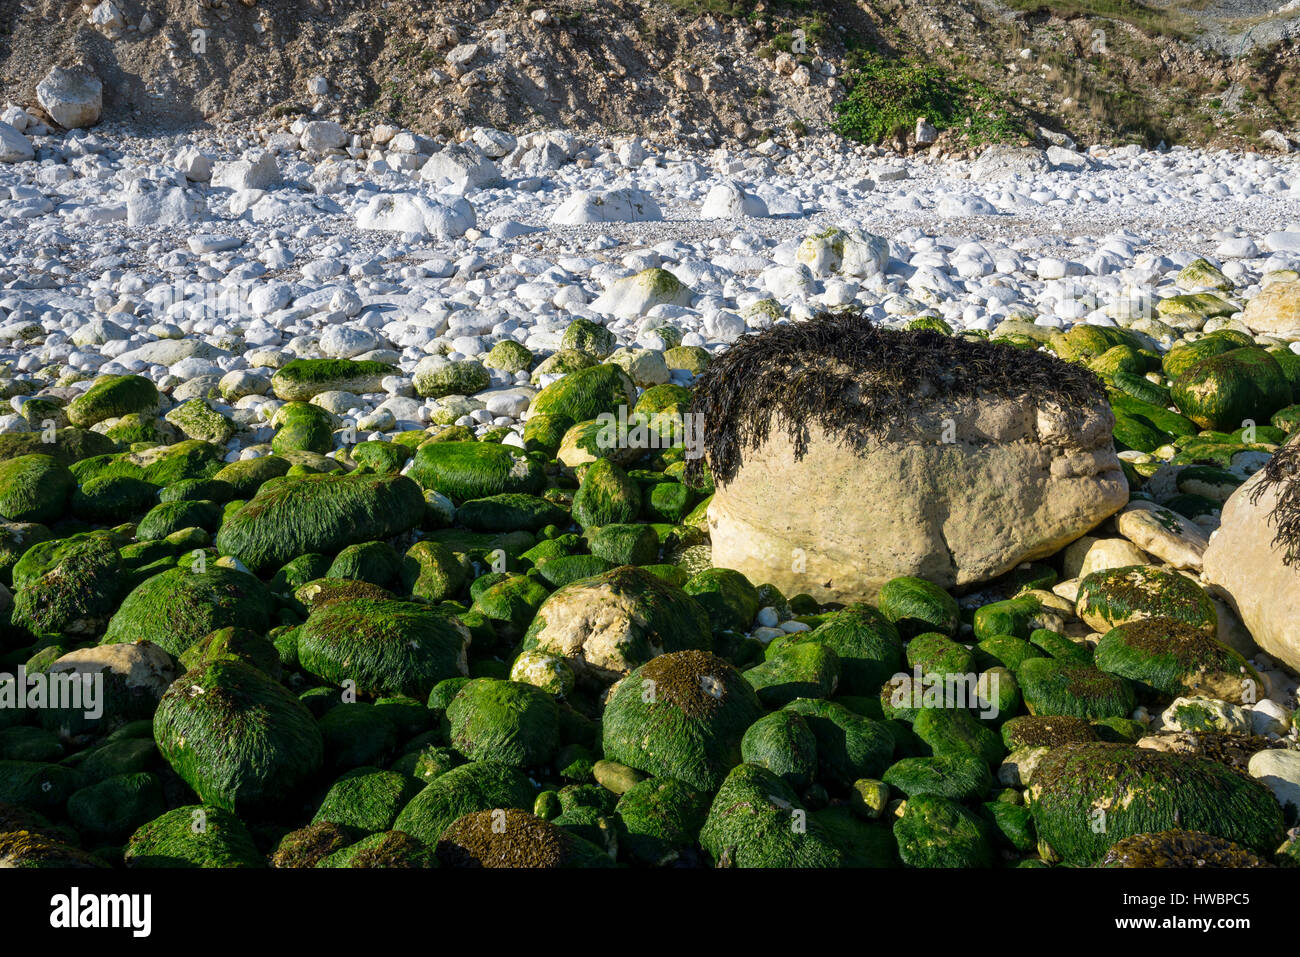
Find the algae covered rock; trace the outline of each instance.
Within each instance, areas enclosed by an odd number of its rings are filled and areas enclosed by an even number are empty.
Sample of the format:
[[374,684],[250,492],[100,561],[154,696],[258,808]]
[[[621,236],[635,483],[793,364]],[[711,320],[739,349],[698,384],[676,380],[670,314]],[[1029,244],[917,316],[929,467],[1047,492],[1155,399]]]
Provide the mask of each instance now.
[[641,568],[626,566],[558,588],[540,606],[524,637],[524,649],[535,649],[568,658],[580,680],[596,684],[607,684],[661,654],[692,649],[707,650],[712,646],[707,614],[694,600],[680,590]]
[[223,523],[215,541],[222,555],[234,555],[254,572],[280,567],[293,558],[309,553],[334,553],[350,545],[388,538],[417,527],[423,519],[426,504],[417,484],[401,475],[352,474],[348,475],[312,475],[286,481],[259,493]]
[[322,392],[339,391],[361,394],[382,392],[382,378],[398,373],[394,366],[382,362],[363,360],[335,359],[296,359],[287,363],[275,372],[271,379],[272,390],[281,400],[306,402]]
[[151,413],[158,409],[159,395],[153,382],[143,376],[131,375],[101,377],[89,390],[75,398],[66,408],[67,419],[74,426],[87,428],[109,418],[114,418],[133,413]]
[[844,852],[835,846],[827,832],[808,812],[788,785],[770,770],[751,764],[740,764],[728,774],[715,796],[699,837],[700,844],[716,866],[789,868],[796,867],[837,868],[844,865]]
[[855,604],[825,617],[815,629],[794,639],[795,643],[821,643],[836,653],[840,667],[839,693],[852,695],[870,695],[875,693],[885,681],[899,670],[903,661],[903,644],[896,629],[882,612],[867,604]]
[[776,774],[796,792],[801,792],[811,784],[817,772],[817,740],[802,716],[792,711],[780,710],[763,716],[747,728],[741,740],[741,755],[744,762],[762,767]]
[[817,742],[818,778],[847,788],[860,778],[878,778],[890,764],[895,746],[893,735],[885,723],[859,715],[836,701],[801,698],[787,705],[786,709],[803,717]]
[[465,684],[446,708],[450,743],[469,760],[490,760],[516,767],[534,767],[549,764],[558,749],[560,737],[560,710],[552,696],[530,684],[479,677]]
[[36,633],[59,633],[90,637],[101,633],[113,612],[122,586],[121,561],[111,537],[105,533],[88,533],[65,539],[42,542],[34,546],[15,564],[13,571],[14,596],[12,622]]
[[715,631],[733,630],[743,632],[749,630],[759,609],[759,598],[757,590],[744,575],[731,569],[714,567],[700,572],[690,578],[683,587],[683,591],[692,596],[705,610]]
[[599,459],[588,468],[574,497],[571,511],[573,519],[584,528],[634,522],[641,511],[643,498],[640,488],[621,468],[608,459]]
[[616,686],[608,701],[602,723],[602,741],[606,757],[655,776],[671,777],[706,791],[716,790],[731,768],[741,762],[741,741],[746,729],[763,713],[753,690],[736,669],[722,659],[703,651],[682,651],[660,655],[634,670]]
[[1271,867],[1267,860],[1238,844],[1207,833],[1180,829],[1147,834],[1135,834],[1117,841],[1106,853],[1098,866],[1114,868],[1222,868]]
[[198,571],[198,563],[191,568],[174,568],[146,579],[126,596],[109,622],[103,640],[105,644],[132,643],[145,639],[178,657],[201,638],[221,628],[238,627],[264,633],[270,626],[273,601],[269,590],[255,577],[244,572],[212,564]]
[[449,613],[425,605],[381,598],[356,597],[332,602],[314,608],[298,634],[298,655],[302,670],[336,686],[351,681],[358,692],[369,694],[407,694],[423,699],[440,680],[468,673],[466,654],[470,631]]
[[636,401],[636,387],[625,371],[615,364],[602,364],[570,372],[562,378],[544,388],[534,400],[530,408],[530,415],[544,414],[565,417],[575,423],[595,419],[603,413],[617,414],[620,407],[632,410]]
[[695,844],[709,810],[709,796],[683,782],[668,778],[653,777],[635,783],[621,795],[615,810],[623,829],[620,838],[620,848],[636,862],[657,866],[671,863]]
[[545,484],[541,466],[520,449],[498,443],[463,441],[427,442],[419,448],[407,474],[425,489],[436,491],[458,501],[478,499],[509,493],[537,494]]
[[174,808],[138,828],[126,843],[124,856],[128,868],[241,868],[265,866],[265,860],[258,851],[248,830],[236,815],[223,807],[208,805],[192,805]]
[[310,712],[293,694],[255,668],[238,661],[218,660],[183,675],[164,693],[154,717],[154,736],[160,752],[172,767],[205,803],[229,810],[243,811],[273,807],[304,784],[321,766],[323,751],[322,736]]
[[366,836],[354,844],[334,852],[320,860],[315,866],[321,868],[396,869],[428,869],[438,867],[438,862],[433,850],[426,842],[399,830],[391,830]]
[[36,454],[16,457],[0,463],[0,517],[12,522],[27,523],[48,523],[63,517],[77,483],[71,472],[53,456]]
[[1282,811],[1268,788],[1229,768],[1209,760],[1119,744],[1093,743],[1065,745],[1051,750],[1039,761],[1030,786],[1030,805],[1041,841],[1060,859],[1073,864],[1097,864],[1113,844],[1132,835],[1165,831],[1177,828],[1207,833],[1268,854],[1282,841]]
[[834,694],[838,686],[841,667],[839,657],[833,650],[818,642],[790,643],[758,665],[744,670],[744,677],[758,695],[760,701],[766,708],[780,708],[798,698],[827,698]]
[[355,843],[357,835],[352,828],[323,820],[291,832],[281,839],[270,858],[270,866],[278,868],[305,868],[314,867],[326,857]]
[[1022,663],[1017,675],[1026,706],[1032,715],[1060,715],[1083,718],[1129,717],[1136,705],[1136,695],[1130,683],[1123,677],[1106,673],[1087,663],[1035,657]]
[[1201,360],[1187,369],[1174,381],[1170,396],[1178,411],[1204,429],[1230,431],[1240,428],[1248,421],[1266,422],[1276,411],[1292,403],[1292,389],[1277,361],[1263,349],[1251,346],[1232,350]]
[[441,835],[436,850],[440,864],[445,867],[472,868],[540,868],[611,867],[614,863],[601,848],[552,823],[516,807],[470,812],[456,820]]
[[401,773],[369,767],[360,767],[347,772],[332,784],[313,817],[312,825],[327,822],[367,832],[381,832],[389,829],[400,811],[419,789],[415,781]]
[[994,860],[987,825],[973,812],[959,804],[945,798],[927,794],[921,794],[908,799],[903,815],[894,823],[894,834],[897,841],[899,854],[905,866],[919,868],[992,867]]
[[530,809],[534,803],[535,789],[522,771],[497,762],[479,761],[452,768],[434,779],[413,798],[399,814],[393,827],[434,846],[446,828],[464,815],[475,812],[509,808]]
[[1153,617],[1121,625],[1106,633],[1097,644],[1096,663],[1100,669],[1129,679],[1151,692],[1169,697],[1202,694],[1236,703],[1254,703],[1263,687],[1259,676],[1240,654],[1217,641],[1203,631],[1176,619]]
[[1093,572],[1080,582],[1077,608],[1079,617],[1095,629],[1104,632],[1122,624],[1143,619],[1157,617],[1173,619],[1211,636],[1217,633],[1217,616],[1212,599],[1196,582],[1180,574],[1154,566],[1124,566]]
[[881,613],[897,627],[900,636],[908,639],[923,632],[935,632],[951,636],[956,634],[960,621],[960,614],[956,600],[938,585],[921,578],[902,576],[882,584],[878,598],[878,606]]

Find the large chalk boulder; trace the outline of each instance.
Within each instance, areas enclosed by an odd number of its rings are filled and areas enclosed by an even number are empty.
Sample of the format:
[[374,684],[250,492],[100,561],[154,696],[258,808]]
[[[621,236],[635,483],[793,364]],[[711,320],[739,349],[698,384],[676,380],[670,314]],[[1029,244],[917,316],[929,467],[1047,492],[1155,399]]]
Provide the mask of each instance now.
[[1203,579],[1227,598],[1259,646],[1292,667],[1300,667],[1300,533],[1300,439],[1294,438],[1275,455],[1267,466],[1242,485],[1224,503],[1219,527],[1211,537],[1203,557]]
[[737,569],[754,582],[771,582],[787,594],[806,592],[823,601],[873,600],[884,582],[902,575],[922,577],[949,589],[989,580],[1026,561],[1051,555],[1127,504],[1128,490],[1112,442],[1112,415],[1093,374],[1047,355],[989,343],[877,328],[850,313],[775,327],[736,346],[711,364],[699,383],[693,412],[703,413],[706,454],[718,488],[707,510],[714,566]]
[[610,190],[577,191],[556,210],[551,221],[553,225],[574,225],[596,223],[657,221],[663,220],[662,212],[656,201],[648,193],[630,188],[619,188]]
[[74,68],[54,67],[36,87],[38,102],[56,123],[67,129],[93,126],[100,119],[102,108],[102,82],[87,68]]

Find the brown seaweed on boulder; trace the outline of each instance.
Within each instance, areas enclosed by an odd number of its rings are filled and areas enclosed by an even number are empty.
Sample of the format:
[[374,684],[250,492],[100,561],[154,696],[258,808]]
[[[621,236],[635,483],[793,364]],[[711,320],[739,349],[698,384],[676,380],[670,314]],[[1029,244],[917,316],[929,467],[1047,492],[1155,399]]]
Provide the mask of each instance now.
[[[710,364],[697,380],[691,412],[703,415],[705,454],[714,478],[723,485],[735,477],[745,452],[765,443],[773,420],[789,434],[799,458],[807,451],[810,420],[858,449],[904,418],[920,393],[934,399],[954,400],[982,396],[1013,399],[1029,395],[1069,408],[1095,405],[1106,398],[1101,380],[1088,369],[1040,351],[1030,351],[975,338],[950,336],[930,330],[909,331],[879,327],[857,310],[821,312],[806,322],[777,324],[759,334],[744,336]],[[702,471],[702,458],[688,461],[688,476],[694,481]]]

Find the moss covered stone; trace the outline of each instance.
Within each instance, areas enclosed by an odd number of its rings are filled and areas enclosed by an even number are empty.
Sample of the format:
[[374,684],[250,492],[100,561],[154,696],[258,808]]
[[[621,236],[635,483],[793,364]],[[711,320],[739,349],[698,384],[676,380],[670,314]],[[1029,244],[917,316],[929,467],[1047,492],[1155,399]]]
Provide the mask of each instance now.
[[1098,866],[1112,868],[1238,868],[1271,867],[1267,859],[1233,842],[1207,833],[1177,828],[1156,833],[1135,834],[1115,842],[1106,853]]
[[401,811],[394,826],[424,841],[435,844],[446,828],[465,814],[509,808],[530,809],[534,803],[535,789],[522,771],[497,762],[481,761],[459,766],[445,772],[426,785]]
[[403,476],[357,474],[336,476],[320,475],[288,480],[272,489],[263,490],[224,522],[215,542],[220,553],[236,556],[254,571],[277,567],[298,556],[309,553],[333,553],[353,544],[388,538],[419,526],[426,506],[418,485]]
[[1121,625],[1106,633],[1096,647],[1096,664],[1102,670],[1132,680],[1149,693],[1170,697],[1200,694],[1240,704],[1254,702],[1263,686],[1260,677],[1241,655],[1200,630],[1176,619],[1153,617]]
[[213,475],[213,479],[228,483],[231,487],[230,499],[248,499],[254,496],[262,484],[270,479],[282,476],[288,472],[292,465],[286,457],[270,455],[249,459],[245,459],[227,464]]
[[1010,718],[1001,728],[1001,736],[1008,750],[1036,747],[1052,747],[1072,743],[1084,743],[1097,740],[1097,734],[1087,719],[1079,717],[1048,715],[1027,715]]
[[77,484],[71,472],[53,456],[36,454],[17,457],[0,463],[0,517],[13,522],[49,523],[64,517],[71,496]]
[[564,586],[551,594],[539,608],[524,637],[524,647],[568,657],[581,681],[598,685],[607,684],[662,653],[711,648],[711,635],[706,613],[690,596],[649,572],[633,566],[626,566]]
[[456,510],[456,522],[472,530],[491,532],[503,532],[524,529],[536,532],[549,525],[568,525],[568,514],[565,510],[538,496],[518,493],[507,493],[463,502]]
[[227,416],[213,408],[206,400],[200,397],[195,397],[179,404],[168,412],[164,418],[169,423],[177,428],[188,438],[224,445],[232,438],[236,430],[234,422]]
[[977,801],[987,795],[993,782],[988,764],[980,758],[967,754],[949,754],[903,758],[885,770],[882,781],[908,798],[924,795],[936,796],[959,802]]
[[1205,430],[1233,431],[1249,420],[1259,423],[1267,422],[1272,415],[1292,402],[1293,397],[1290,383],[1275,359],[1260,347],[1245,347],[1200,360],[1182,372],[1174,382],[1171,393],[1174,404],[1180,412]]
[[362,394],[382,392],[382,378],[399,373],[394,366],[377,361],[340,359],[295,359],[285,364],[272,376],[271,383],[275,395],[282,400],[306,402],[321,392],[340,391]]
[[396,579],[402,560],[401,556],[386,542],[373,541],[348,546],[340,551],[326,573],[326,577],[369,582],[381,586],[388,586]]
[[956,600],[939,586],[924,579],[910,576],[903,576],[888,581],[882,586],[877,599],[879,611],[896,626],[901,637],[908,639],[925,632],[935,632],[951,637],[956,635],[961,620]]
[[622,368],[612,364],[603,364],[570,372],[561,379],[550,384],[540,392],[529,409],[531,413],[563,416],[575,423],[595,419],[603,413],[617,414],[619,407],[633,408],[636,400],[636,387]]
[[742,737],[741,752],[743,762],[763,767],[779,776],[790,788],[801,793],[812,783],[818,768],[816,738],[801,715],[791,711],[781,710],[764,716],[750,725]]
[[620,523],[630,523],[636,520],[642,509],[642,494],[639,486],[625,471],[608,459],[599,459],[588,468],[574,497],[571,512],[573,519],[584,528]]
[[86,783],[74,768],[47,762],[19,760],[0,760],[0,803],[16,805],[33,811],[49,813],[61,810],[70,796]]
[[606,358],[613,352],[617,345],[617,339],[611,331],[588,319],[579,317],[571,321],[564,331],[561,341],[561,349],[578,351],[591,356],[598,360]]
[[870,605],[859,603],[827,616],[815,628],[792,639],[795,643],[818,642],[835,651],[840,660],[840,693],[852,695],[873,695],[887,679],[898,671],[903,661],[903,644],[895,627],[885,615]]
[[1040,658],[1025,661],[1017,674],[1026,706],[1032,715],[1060,715],[1081,718],[1129,717],[1136,706],[1136,697],[1133,687],[1125,678],[1103,672],[1089,664]]
[[152,507],[139,522],[136,529],[136,538],[142,542],[163,539],[182,529],[200,528],[208,532],[215,532],[221,524],[223,515],[221,507],[217,503],[208,501],[161,502]]
[[749,630],[759,609],[758,591],[741,572],[723,568],[710,568],[695,574],[683,587],[683,591],[690,595],[705,609],[714,631],[736,630],[744,632]]
[[148,511],[158,499],[158,490],[156,486],[142,479],[125,476],[107,476],[85,481],[75,492],[71,501],[72,512],[79,518],[95,523],[108,524],[126,521]]
[[356,843],[326,856],[315,865],[319,868],[397,869],[429,869],[439,866],[433,849],[422,840],[399,830],[391,830],[366,836]]
[[987,827],[975,813],[959,804],[940,796],[923,794],[908,798],[904,814],[893,824],[900,857],[905,866],[917,868],[992,867],[994,860]]
[[159,396],[156,387],[149,379],[136,375],[102,376],[89,390],[73,399],[66,408],[67,419],[74,426],[87,428],[102,421],[132,413],[150,413],[158,410]]
[[986,660],[1007,668],[1015,672],[1023,662],[1031,658],[1045,656],[1045,652],[1024,639],[1009,635],[993,635],[977,643],[977,650]]
[[126,866],[134,868],[241,868],[266,866],[248,831],[237,816],[224,808],[210,805],[189,805],[172,809],[143,825],[130,836],[124,851]]
[[157,776],[147,771],[111,776],[73,793],[67,803],[68,817],[84,840],[99,844],[125,840],[140,826],[162,814],[166,808],[161,784]]
[[444,830],[437,844],[438,859],[443,866],[461,868],[563,868],[610,867],[614,863],[601,848],[551,823],[520,809],[504,808],[472,812],[459,818]]
[[660,548],[658,537],[650,526],[639,524],[612,524],[593,529],[588,536],[588,543],[592,554],[609,562],[612,566],[653,564],[658,561]]
[[150,641],[178,657],[205,635],[222,628],[239,626],[262,634],[270,627],[273,599],[268,589],[253,575],[209,563],[202,573],[186,568],[176,568],[148,578],[127,595],[109,623],[103,640],[105,644]]
[[891,762],[895,746],[893,736],[885,722],[864,717],[833,701],[803,698],[788,704],[785,709],[802,716],[816,739],[820,779],[847,788],[860,778],[878,778]]
[[990,765],[1001,760],[1005,752],[998,734],[991,728],[977,720],[967,709],[959,707],[942,707],[938,708],[922,708],[913,720],[913,731],[934,755],[956,755],[973,756]]
[[996,635],[1010,635],[1024,639],[1028,639],[1031,628],[1031,622],[1041,609],[1041,602],[1034,595],[1022,595],[1011,599],[987,604],[980,607],[973,616],[973,630],[977,642]]
[[1195,582],[1179,573],[1154,566],[1125,566],[1094,572],[1085,577],[1080,584],[1077,607],[1079,616],[1095,629],[1105,632],[1117,626],[1142,619],[1157,617],[1177,620],[1212,637],[1217,633],[1217,615],[1212,598]]
[[441,356],[432,356],[420,361],[415,371],[412,382],[415,392],[423,397],[438,398],[452,395],[471,396],[491,386],[491,376],[484,364],[475,359],[451,360]]
[[427,443],[418,449],[408,475],[426,489],[434,490],[459,501],[478,499],[506,493],[536,494],[545,485],[542,468],[522,450],[498,443],[451,441]]
[[358,691],[368,694],[406,694],[424,698],[440,680],[467,673],[466,649],[469,641],[469,630],[451,615],[418,603],[353,597],[315,608],[298,633],[298,655],[303,670],[337,686],[351,680]]
[[923,675],[935,674],[940,675],[966,674],[972,671],[974,666],[974,655],[970,650],[939,633],[924,633],[913,638],[908,644],[906,650],[906,659],[909,667],[915,669],[919,668]]
[[606,757],[655,776],[668,776],[709,792],[717,788],[730,769],[741,762],[740,743],[745,730],[762,715],[761,707],[751,687],[729,663],[705,651],[685,651],[660,655],[631,672],[616,688],[607,704],[602,724],[603,747]]
[[459,593],[465,582],[465,570],[453,553],[446,545],[433,541],[426,540],[414,543],[402,558],[399,570],[400,581],[404,592],[416,598],[435,603],[448,599]]
[[297,451],[305,451],[323,454],[332,450],[334,443],[333,435],[337,420],[332,414],[317,406],[303,402],[290,402],[283,406],[275,413],[274,422],[278,427],[271,444],[274,452],[280,454]]
[[313,817],[312,824],[327,822],[342,825],[365,832],[381,832],[391,828],[399,812],[421,787],[412,779],[402,774],[370,767],[360,767],[347,772],[332,784]]
[[818,642],[811,641],[790,644],[761,663],[744,671],[744,677],[755,690],[761,703],[767,708],[780,708],[798,698],[828,698],[834,694],[838,685],[841,667],[839,657],[832,649]]
[[277,868],[314,868],[319,862],[333,853],[354,844],[358,838],[354,829],[328,821],[308,825],[287,834],[280,840],[270,858],[271,866]]
[[560,738],[560,713],[553,696],[530,684],[479,677],[465,684],[448,706],[446,712],[450,743],[469,760],[490,760],[517,767],[537,767],[549,764],[558,750]]
[[154,718],[154,736],[160,752],[176,772],[205,803],[230,810],[264,809],[275,806],[307,781],[322,765],[323,741],[311,713],[286,689],[252,666],[233,660],[216,660],[182,676],[164,694]]
[[638,863],[654,866],[662,866],[671,863],[695,844],[708,813],[710,801],[708,795],[682,782],[667,778],[649,778],[635,784],[621,795],[615,810],[624,828],[620,846],[627,857]]
[[1283,813],[1267,787],[1227,767],[1205,759],[1118,744],[1092,743],[1066,745],[1050,750],[1037,765],[1029,790],[1030,805],[1041,841],[1066,863],[1089,865],[1100,861],[1111,846],[1128,836],[1180,828],[1204,832],[1268,854],[1282,842]]
[[42,542],[32,547],[13,567],[14,589],[12,623],[36,633],[60,633],[75,636],[91,637],[101,634],[113,613],[121,590],[121,560],[112,538],[107,533],[88,533],[65,539]]
[[788,785],[771,770],[751,764],[740,764],[729,773],[715,796],[700,834],[700,844],[716,866],[780,868],[800,867],[837,868],[845,864],[845,855],[832,841],[829,834],[808,812]]
[[46,436],[43,432],[7,433],[0,435],[0,461],[31,454],[48,454],[67,466],[87,458],[116,452],[122,447],[106,435],[79,428],[56,429],[54,443],[45,441]]

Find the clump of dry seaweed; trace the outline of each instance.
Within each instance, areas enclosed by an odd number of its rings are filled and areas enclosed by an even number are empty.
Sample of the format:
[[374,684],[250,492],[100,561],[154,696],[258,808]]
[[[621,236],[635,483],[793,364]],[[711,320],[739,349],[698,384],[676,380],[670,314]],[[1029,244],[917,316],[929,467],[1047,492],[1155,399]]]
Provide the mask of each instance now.
[[[931,330],[904,331],[878,327],[858,311],[823,312],[805,322],[776,325],[759,334],[744,336],[708,366],[696,384],[691,412],[703,414],[705,454],[715,480],[725,484],[735,477],[745,450],[757,448],[767,440],[772,420],[789,434],[799,458],[806,454],[810,421],[858,448],[881,435],[912,408],[921,389],[932,400],[956,400],[980,395],[1011,399],[1030,395],[1071,409],[1105,402],[1104,386],[1092,371],[1044,352],[1025,350],[972,337],[953,337]],[[688,480],[698,476],[702,459],[688,461]]]
[[1269,522],[1277,527],[1272,544],[1285,549],[1283,561],[1287,567],[1300,561],[1300,439],[1289,443],[1278,450],[1263,468],[1263,477],[1251,491],[1250,500],[1254,505],[1268,489],[1276,487],[1278,492],[1277,500],[1269,516]]

